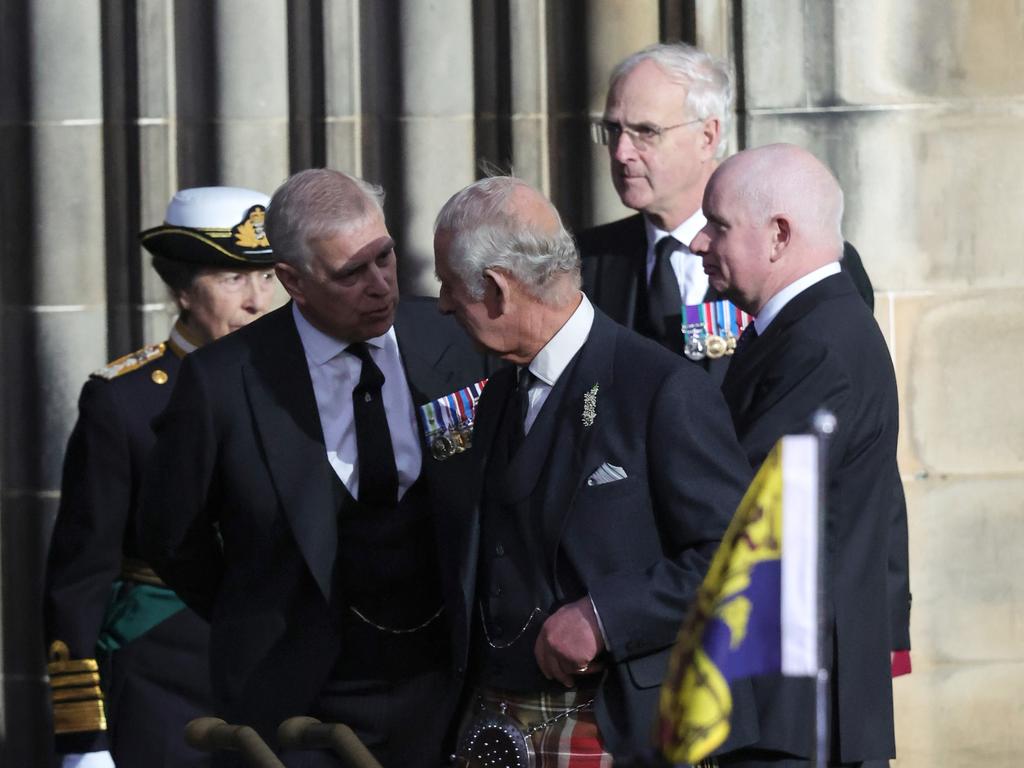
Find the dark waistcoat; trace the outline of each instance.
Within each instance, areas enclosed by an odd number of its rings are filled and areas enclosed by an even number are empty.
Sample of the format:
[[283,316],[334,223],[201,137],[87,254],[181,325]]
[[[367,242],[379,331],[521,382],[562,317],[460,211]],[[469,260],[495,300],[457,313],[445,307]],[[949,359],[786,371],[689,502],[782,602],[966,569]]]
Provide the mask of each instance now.
[[[546,509],[544,502],[550,464],[546,459],[551,443],[555,420],[573,366],[565,370],[550,393],[530,431],[513,456],[511,452],[518,411],[514,395],[508,399],[485,476],[481,512],[482,526],[475,623],[474,653],[480,680],[488,687],[525,692],[565,689],[559,683],[546,680],[537,666],[533,648],[544,620],[561,605],[580,597],[585,592],[577,574],[561,559],[559,573],[554,573],[547,555],[551,544],[543,539],[544,516],[558,512]],[[530,468],[539,462],[545,467],[535,476]]]
[[[334,575],[337,610],[345,638],[344,651],[333,677],[348,677],[367,673],[367,663],[377,658],[390,647],[404,655],[417,652],[418,646],[430,658],[434,657],[438,641],[446,637],[447,618],[442,614],[430,622],[443,604],[433,519],[423,478],[418,479],[394,508],[376,507],[357,501],[335,475],[332,483],[338,511],[338,550]],[[408,659],[386,660],[390,671],[401,675],[421,667],[425,660]]]

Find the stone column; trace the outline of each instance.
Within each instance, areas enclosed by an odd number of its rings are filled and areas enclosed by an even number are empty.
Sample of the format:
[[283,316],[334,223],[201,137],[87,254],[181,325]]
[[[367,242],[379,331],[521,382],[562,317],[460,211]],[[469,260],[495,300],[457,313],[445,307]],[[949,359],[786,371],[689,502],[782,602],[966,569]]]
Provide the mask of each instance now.
[[401,281],[404,289],[416,293],[436,293],[436,282],[433,276],[433,221],[440,208],[451,195],[475,179],[472,38],[472,5],[459,0],[435,3],[401,0],[397,20],[401,51],[399,55],[399,104],[395,117],[399,143],[393,148],[401,163],[401,184],[397,189],[394,204],[390,209],[392,230],[403,247]]
[[177,156],[181,186],[232,185],[272,192],[288,175],[287,13],[285,0],[220,0],[216,3],[177,2],[174,6],[177,118]]
[[0,535],[0,602],[3,699],[0,705],[0,758],[5,765],[43,765],[50,743],[40,601],[45,552],[56,508],[63,451],[75,414],[76,394],[88,372],[106,360],[100,8],[97,4],[8,2],[0,16],[0,43],[3,77],[16,82],[0,91],[0,155],[5,172],[0,179],[0,196],[5,222],[0,261],[4,365],[0,374],[3,430]]
[[607,148],[590,142],[589,119],[603,115],[606,101],[608,77],[615,65],[629,54],[659,40],[659,5],[657,0],[606,0],[588,5],[581,32],[583,49],[566,45],[561,61],[564,68],[570,56],[582,59],[573,75],[563,79],[564,87],[576,91],[575,111],[567,115],[559,115],[563,145],[559,147],[559,156],[565,148],[574,152],[578,164],[575,168],[558,167],[557,200],[577,229],[621,218],[635,212],[622,206],[611,182]]

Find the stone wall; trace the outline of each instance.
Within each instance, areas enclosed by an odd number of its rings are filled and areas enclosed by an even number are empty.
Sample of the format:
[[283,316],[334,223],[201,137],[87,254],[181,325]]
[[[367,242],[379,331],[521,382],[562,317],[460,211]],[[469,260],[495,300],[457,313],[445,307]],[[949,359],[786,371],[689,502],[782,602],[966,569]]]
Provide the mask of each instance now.
[[624,214],[608,181],[605,151],[588,141],[587,120],[602,111],[607,72],[620,57],[656,39],[692,39],[735,62],[741,88],[731,147],[789,140],[806,145],[834,168],[847,193],[846,235],[859,249],[877,290],[877,315],[897,363],[903,414],[901,460],[910,508],[915,673],[895,681],[900,766],[1018,765],[1023,754],[1024,676],[1024,539],[1014,528],[1024,522],[1024,406],[1015,389],[1022,373],[1020,331],[1024,329],[1023,186],[1024,168],[1024,8],[1014,0],[471,0],[103,0],[7,0],[0,8],[0,192],[0,329],[6,364],[0,372],[0,684],[0,763],[44,766],[49,734],[39,617],[42,564],[59,493],[60,464],[81,384],[89,370],[167,332],[169,305],[134,235],[158,222],[174,188],[226,183],[272,191],[290,171],[324,164],[354,172],[386,186],[388,219],[399,246],[403,291],[433,292],[430,233],[433,216],[448,196],[478,175],[480,159],[514,170],[550,193],[575,228]]

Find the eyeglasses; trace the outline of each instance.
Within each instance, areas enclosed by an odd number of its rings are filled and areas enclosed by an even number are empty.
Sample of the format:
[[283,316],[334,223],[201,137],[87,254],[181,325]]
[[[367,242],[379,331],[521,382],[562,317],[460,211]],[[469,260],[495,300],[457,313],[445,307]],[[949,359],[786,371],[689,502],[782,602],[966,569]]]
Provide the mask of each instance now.
[[591,139],[597,144],[608,146],[617,144],[623,133],[627,134],[635,148],[639,150],[645,150],[659,144],[664,133],[671,130],[703,121],[697,118],[683,123],[663,127],[647,124],[642,124],[635,127],[629,127],[617,122],[604,119],[596,119],[591,122]]

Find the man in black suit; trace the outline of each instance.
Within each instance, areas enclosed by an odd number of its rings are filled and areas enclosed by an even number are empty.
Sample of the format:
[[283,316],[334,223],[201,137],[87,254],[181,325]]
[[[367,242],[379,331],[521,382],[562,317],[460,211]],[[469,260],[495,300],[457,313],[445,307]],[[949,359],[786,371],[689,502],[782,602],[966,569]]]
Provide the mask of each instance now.
[[480,403],[474,439],[485,468],[472,505],[449,516],[445,538],[452,548],[449,588],[463,598],[456,616],[458,652],[469,668],[470,713],[461,743],[463,755],[486,751],[478,701],[498,713],[504,703],[518,726],[541,725],[530,737],[541,766],[563,765],[567,755],[612,755],[623,766],[646,749],[670,647],[722,533],[746,487],[751,472],[734,438],[720,393],[699,370],[598,312],[580,291],[579,254],[552,204],[522,181],[505,177],[480,180],[448,200],[435,225],[435,266],[441,283],[440,310],[453,315],[479,344],[512,364],[491,377]]
[[[757,319],[740,340],[722,388],[740,440],[753,466],[758,467],[780,436],[807,431],[811,416],[819,407],[833,411],[839,423],[828,452],[827,537],[827,653],[831,678],[830,765],[885,765],[894,752],[890,648],[909,648],[909,589],[905,503],[896,460],[898,413],[896,382],[888,349],[875,321],[838,263],[842,248],[843,193],[829,170],[810,154],[796,146],[779,144],[742,152],[723,163],[710,180],[702,203],[708,222],[693,242],[713,287]],[[767,678],[754,680],[760,735],[755,744],[720,758],[721,765],[750,766],[806,765],[813,755],[813,680]]]
[[[608,146],[612,182],[623,204],[639,214],[583,231],[579,234],[584,290],[594,303],[614,320],[658,341],[678,354],[682,354],[681,307],[721,299],[704,274],[699,257],[690,250],[690,243],[706,222],[701,206],[705,185],[724,153],[728,118],[734,91],[727,64],[692,46],[678,43],[653,45],[626,58],[611,73],[605,115],[593,128],[594,139]],[[849,271],[868,306],[873,306],[873,290],[855,249],[847,244],[842,266]],[[720,383],[729,357],[705,359],[701,362]]]
[[[160,420],[142,506],[145,549],[155,569],[211,626],[211,676],[219,714],[232,722],[250,724],[270,740],[282,719],[301,714],[350,725],[385,767],[436,766],[440,760],[440,742],[454,705],[449,669],[450,621],[440,583],[435,517],[456,502],[471,473],[469,451],[434,459],[424,449],[418,408],[482,379],[482,361],[453,323],[437,314],[432,300],[398,300],[395,248],[384,221],[380,190],[345,174],[322,169],[296,173],[272,196],[266,226],[275,248],[277,274],[293,301],[234,335],[185,359],[167,411]],[[315,765],[336,764],[322,753]]]

